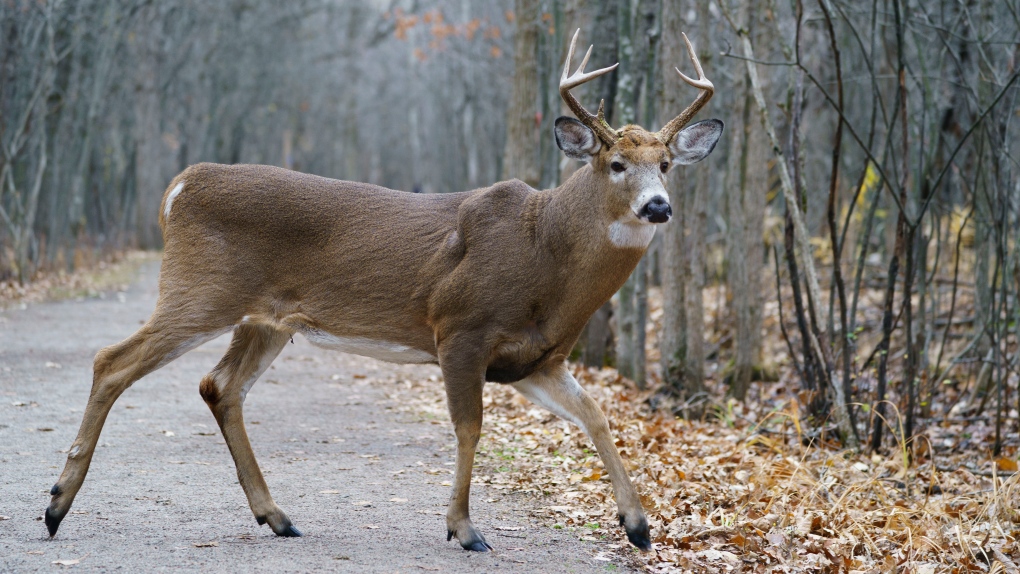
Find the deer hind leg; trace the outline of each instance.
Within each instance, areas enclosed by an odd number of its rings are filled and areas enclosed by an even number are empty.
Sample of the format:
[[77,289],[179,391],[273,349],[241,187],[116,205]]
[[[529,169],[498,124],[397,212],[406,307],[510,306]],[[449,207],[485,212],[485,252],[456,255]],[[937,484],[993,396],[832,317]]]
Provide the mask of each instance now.
[[482,420],[482,396],[484,365],[480,368],[464,368],[460,361],[440,351],[440,362],[443,372],[449,409],[457,440],[456,467],[451,501],[447,513],[448,541],[455,536],[464,549],[483,552],[493,550],[482,535],[474,526],[469,515],[470,484],[475,451],[480,435]]
[[630,542],[640,549],[647,550],[651,547],[649,528],[646,517],[636,490],[629,478],[610,431],[607,419],[597,404],[578,383],[564,363],[544,373],[537,373],[512,385],[534,403],[579,426],[592,440],[611,479],[618,508],[620,523],[624,526]]
[[243,403],[248,390],[278,355],[290,337],[290,333],[262,325],[243,324],[236,327],[230,347],[218,364],[201,382],[200,393],[215,417],[234,461],[238,477],[252,511],[260,525],[268,523],[276,535],[291,537],[302,536],[281,508],[274,502],[259,467],[247,436],[243,418]]
[[157,310],[148,323],[127,339],[115,345],[100,349],[95,358],[93,384],[78,434],[69,451],[63,473],[51,489],[51,501],[44,517],[50,536],[54,536],[62,520],[69,510],[85,478],[104,423],[113,405],[120,395],[137,380],[190,350],[225,332],[228,327],[216,332],[198,332],[181,326]]

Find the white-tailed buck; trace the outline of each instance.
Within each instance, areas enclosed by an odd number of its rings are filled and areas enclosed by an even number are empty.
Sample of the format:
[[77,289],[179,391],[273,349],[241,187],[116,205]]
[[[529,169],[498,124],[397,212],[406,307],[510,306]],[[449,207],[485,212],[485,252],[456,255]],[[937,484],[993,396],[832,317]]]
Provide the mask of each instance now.
[[516,179],[469,192],[431,195],[400,192],[361,183],[332,180],[269,166],[195,164],[169,183],[159,216],[165,242],[157,306],[149,321],[127,340],[103,349],[95,356],[93,385],[81,426],[44,516],[52,537],[83,483],[105,419],[117,398],[135,381],[218,335],[234,331],[228,352],[200,384],[200,392],[219,424],[254,516],[280,536],[301,535],[270,494],[246,435],[242,410],[246,393],[296,332],[317,345],[400,363],[439,363],[457,440],[456,473],[447,517],[448,539],[455,536],[465,549],[484,551],[491,548],[469,517],[470,476],[482,422],[482,388],[486,381],[509,384],[535,403],[578,425],[591,437],[612,481],[621,521],[631,542],[642,550],[650,547],[648,524],[637,493],[629,479],[602,411],[573,378],[565,362],[588,318],[619,289],[644,253],[658,224],[669,220],[672,211],[663,183],[672,165],[695,163],[710,154],[723,129],[722,121],[708,120],[683,128],[713,93],[689,42],[687,47],[699,79],[682,78],[702,91],[696,101],[655,134],[631,124],[616,130],[580,105],[568,91],[616,67],[583,73],[591,48],[576,73],[568,74],[577,38],[575,33],[560,82],[560,95],[580,121],[562,116],[555,123],[556,142],[566,155],[587,163],[558,188],[538,192]]

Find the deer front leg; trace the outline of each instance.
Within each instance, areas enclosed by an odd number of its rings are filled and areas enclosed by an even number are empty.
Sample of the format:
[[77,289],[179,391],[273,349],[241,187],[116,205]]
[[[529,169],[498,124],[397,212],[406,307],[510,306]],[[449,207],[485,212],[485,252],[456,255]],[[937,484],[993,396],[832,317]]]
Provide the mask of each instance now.
[[534,403],[577,425],[591,438],[611,479],[615,497],[617,502],[620,522],[625,528],[628,538],[633,545],[643,550],[651,549],[649,526],[637,492],[629,478],[610,431],[607,419],[597,404],[578,383],[564,362],[547,371],[535,374],[512,385]]
[[480,435],[482,420],[482,390],[484,383],[484,366],[479,367],[441,352],[440,361],[444,377],[449,409],[457,440],[456,468],[451,499],[447,514],[448,540],[456,537],[464,549],[485,552],[492,549],[483,536],[474,526],[469,515],[470,484],[475,451]]

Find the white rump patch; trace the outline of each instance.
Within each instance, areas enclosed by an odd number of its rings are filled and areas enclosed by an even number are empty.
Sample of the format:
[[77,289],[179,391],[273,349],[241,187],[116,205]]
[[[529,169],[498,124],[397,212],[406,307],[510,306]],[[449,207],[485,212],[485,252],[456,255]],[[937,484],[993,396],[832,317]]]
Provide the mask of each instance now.
[[647,248],[655,233],[656,229],[656,225],[635,220],[618,220],[609,225],[608,232],[609,240],[614,246],[624,248]]
[[306,329],[301,330],[302,334],[314,345],[324,348],[365,356],[384,361],[403,364],[412,363],[434,363],[438,358],[430,353],[401,344],[359,337],[339,337],[317,329]]
[[184,188],[185,182],[181,181],[172,189],[167,198],[165,207],[164,212],[164,219],[168,221],[170,214],[173,200],[177,197]]

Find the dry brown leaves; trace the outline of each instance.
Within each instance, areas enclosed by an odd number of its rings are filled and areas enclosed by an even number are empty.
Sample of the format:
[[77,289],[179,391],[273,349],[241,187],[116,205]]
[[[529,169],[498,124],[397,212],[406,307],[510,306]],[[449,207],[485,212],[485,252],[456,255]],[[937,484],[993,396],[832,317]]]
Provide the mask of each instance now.
[[[1020,556],[1020,491],[1017,474],[999,474],[993,461],[984,460],[983,474],[974,473],[975,457],[906,466],[902,452],[885,457],[848,453],[823,440],[810,442],[800,435],[799,407],[795,401],[753,423],[744,418],[744,408],[732,402],[708,422],[692,422],[649,411],[646,397],[610,369],[600,371],[575,368],[575,375],[608,415],[621,452],[643,500],[652,529],[654,552],[640,553],[630,547],[618,523],[611,485],[589,439],[577,428],[534,406],[508,386],[487,384],[484,401],[486,418],[473,481],[497,489],[531,493],[539,498],[546,524],[597,543],[598,551],[612,552],[643,565],[650,572],[699,571],[796,572],[1016,572]],[[412,408],[432,418],[446,418],[442,383],[418,382]]]

